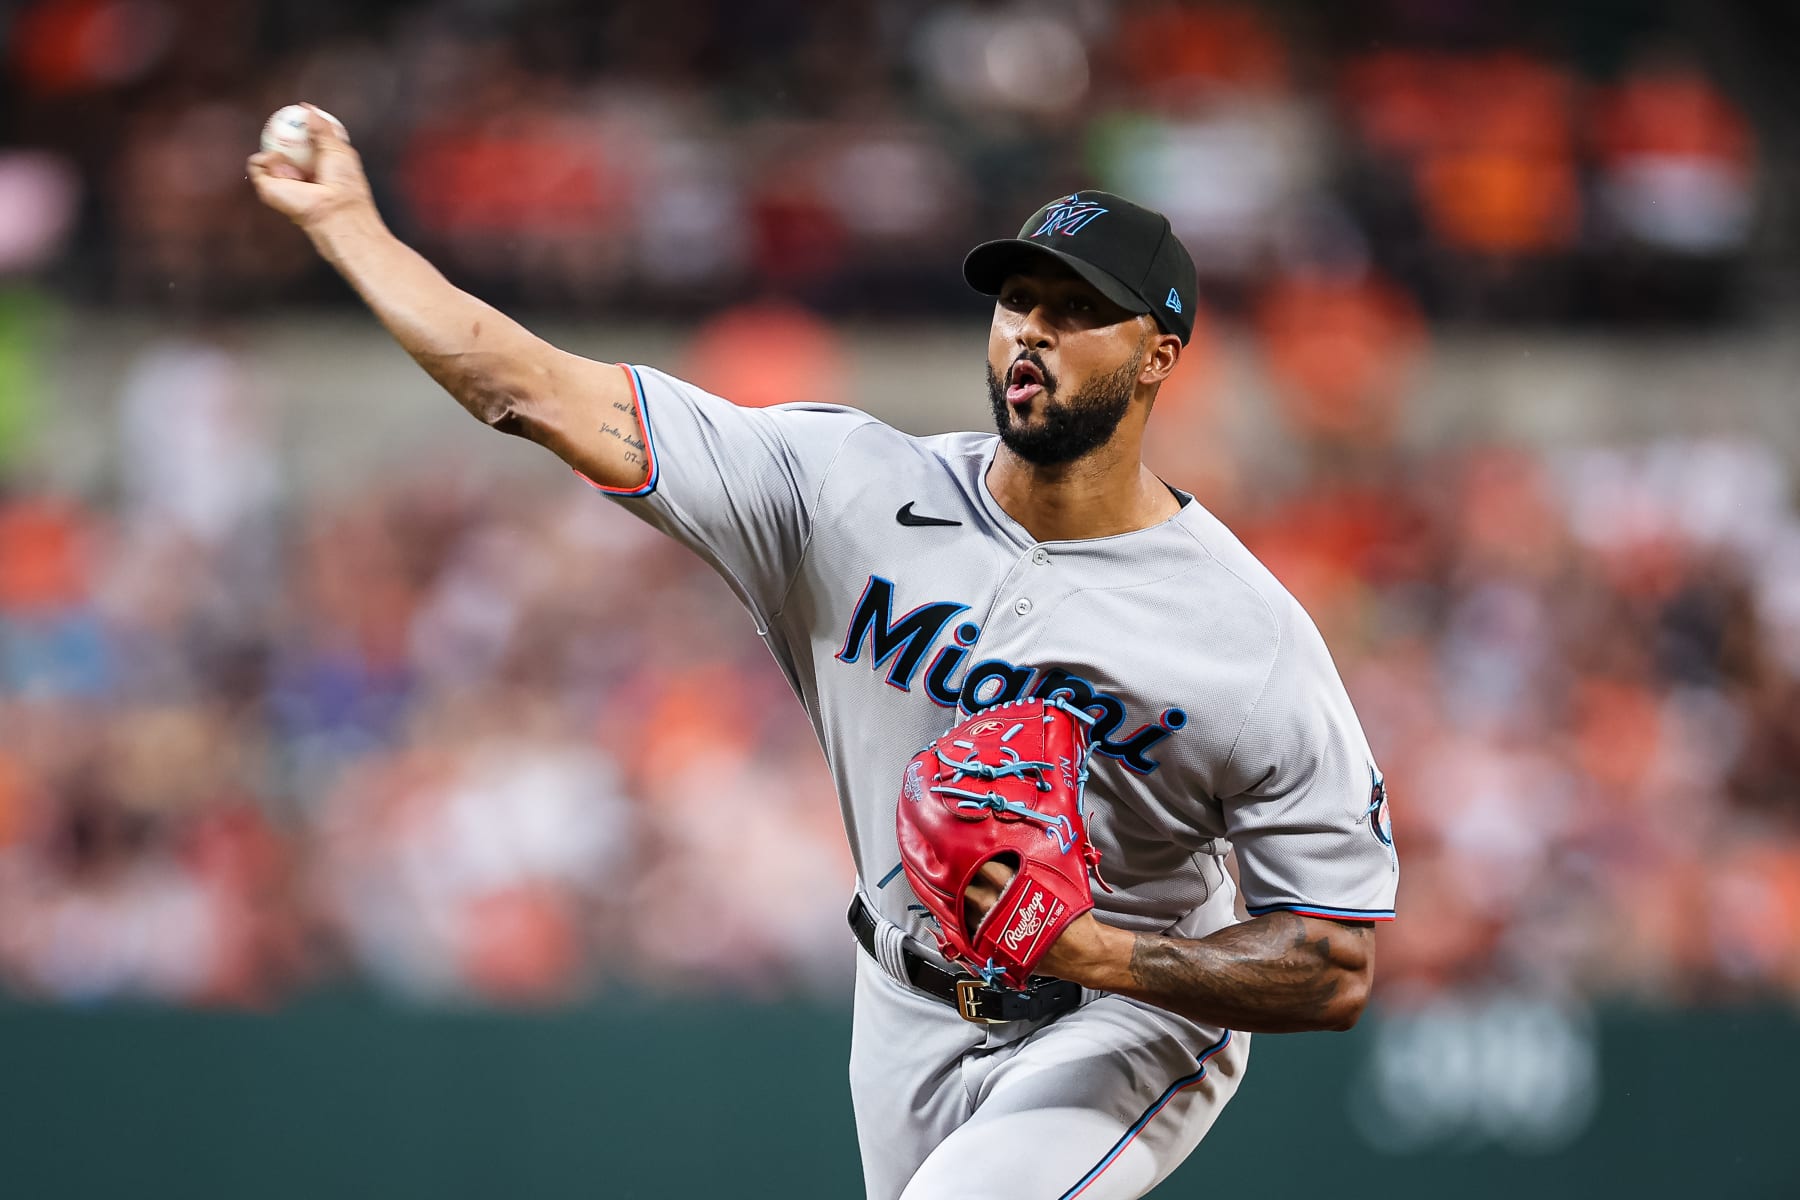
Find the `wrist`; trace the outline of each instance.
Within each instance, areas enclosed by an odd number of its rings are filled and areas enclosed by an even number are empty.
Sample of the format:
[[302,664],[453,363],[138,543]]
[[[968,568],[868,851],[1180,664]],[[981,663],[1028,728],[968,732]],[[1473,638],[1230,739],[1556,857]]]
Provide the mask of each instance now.
[[1073,926],[1055,948],[1059,960],[1055,974],[1065,980],[1102,991],[1115,990],[1128,980],[1135,934],[1091,919],[1091,915]]

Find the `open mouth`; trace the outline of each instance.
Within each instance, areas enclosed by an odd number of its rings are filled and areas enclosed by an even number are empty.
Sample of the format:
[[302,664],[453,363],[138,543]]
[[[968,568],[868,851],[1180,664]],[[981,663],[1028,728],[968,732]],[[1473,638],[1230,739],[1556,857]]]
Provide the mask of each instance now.
[[1018,405],[1026,404],[1046,388],[1043,371],[1036,364],[1028,359],[1021,358],[1013,363],[1008,373],[1005,397],[1009,404]]

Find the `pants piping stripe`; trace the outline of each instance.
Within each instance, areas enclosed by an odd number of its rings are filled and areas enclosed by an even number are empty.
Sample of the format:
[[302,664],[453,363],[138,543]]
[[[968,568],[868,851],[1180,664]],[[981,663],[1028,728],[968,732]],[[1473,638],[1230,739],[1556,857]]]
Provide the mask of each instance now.
[[1058,1200],[1073,1200],[1089,1187],[1118,1157],[1159,1112],[1181,1091],[1205,1078],[1207,1061],[1226,1047],[1232,1035],[1228,1029],[1219,1041],[1198,1055],[1199,1069],[1192,1074],[1176,1080],[1164,1091],[1090,1171]]

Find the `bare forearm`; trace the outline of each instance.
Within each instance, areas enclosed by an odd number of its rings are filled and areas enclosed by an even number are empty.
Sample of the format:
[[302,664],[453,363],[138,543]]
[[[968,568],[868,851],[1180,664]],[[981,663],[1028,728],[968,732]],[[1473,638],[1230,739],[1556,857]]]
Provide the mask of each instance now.
[[613,486],[636,486],[646,469],[637,403],[618,368],[569,355],[541,339],[502,312],[451,284],[428,260],[393,236],[372,212],[343,212],[307,231],[321,255],[343,275],[402,348],[463,407],[484,424],[543,444],[594,480]]
[[1365,1004],[1373,968],[1373,935],[1370,926],[1320,920],[1286,912],[1270,914],[1196,940],[1127,932],[1095,923],[1079,950],[1071,946],[1073,960],[1062,974],[1088,986],[1138,999],[1206,1024],[1254,1032],[1287,1032],[1350,1028]]
[[393,236],[373,213],[347,212],[308,230],[319,253],[347,280],[399,344],[447,391],[480,421],[501,426],[518,409],[534,381],[541,387],[548,382],[547,358],[556,351],[500,312],[454,286],[423,257]]

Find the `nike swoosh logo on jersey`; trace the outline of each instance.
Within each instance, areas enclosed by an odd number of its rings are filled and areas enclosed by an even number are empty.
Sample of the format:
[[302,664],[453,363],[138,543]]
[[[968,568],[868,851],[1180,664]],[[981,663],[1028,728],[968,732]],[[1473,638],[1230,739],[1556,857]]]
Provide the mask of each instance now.
[[959,526],[963,523],[957,520],[920,515],[913,512],[914,502],[909,501],[896,512],[896,520],[900,525],[917,527],[928,526]]

